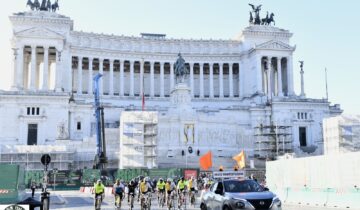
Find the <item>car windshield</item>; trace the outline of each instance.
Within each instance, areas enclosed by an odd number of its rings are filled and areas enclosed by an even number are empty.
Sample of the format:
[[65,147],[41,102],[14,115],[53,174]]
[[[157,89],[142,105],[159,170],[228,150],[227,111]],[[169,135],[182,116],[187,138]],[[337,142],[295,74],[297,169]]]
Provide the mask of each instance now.
[[260,192],[264,191],[263,187],[253,180],[241,180],[243,181],[237,180],[230,180],[224,182],[225,188],[225,192],[235,193],[254,192]]

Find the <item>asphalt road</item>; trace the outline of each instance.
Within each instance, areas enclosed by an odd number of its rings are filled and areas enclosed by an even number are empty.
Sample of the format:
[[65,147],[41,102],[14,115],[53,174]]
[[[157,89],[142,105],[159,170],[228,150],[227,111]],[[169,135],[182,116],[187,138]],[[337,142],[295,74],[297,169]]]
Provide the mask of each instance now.
[[[93,209],[94,202],[93,195],[76,191],[61,191],[56,192],[51,192],[51,199],[50,204],[51,202],[50,210],[89,210]],[[304,206],[283,206],[283,210],[330,210],[334,210],[335,208],[314,207]],[[114,210],[114,201],[112,196],[106,196],[102,206],[102,210]],[[195,207],[186,206],[186,210],[199,210],[199,200],[198,198]],[[162,209],[159,208],[155,199],[153,199],[152,204],[152,209],[155,210]],[[126,199],[122,204],[122,210],[128,210],[129,206]],[[139,205],[136,201],[134,210],[141,210]],[[35,195],[36,199],[40,199],[39,193]],[[336,210],[342,210],[337,207]]]

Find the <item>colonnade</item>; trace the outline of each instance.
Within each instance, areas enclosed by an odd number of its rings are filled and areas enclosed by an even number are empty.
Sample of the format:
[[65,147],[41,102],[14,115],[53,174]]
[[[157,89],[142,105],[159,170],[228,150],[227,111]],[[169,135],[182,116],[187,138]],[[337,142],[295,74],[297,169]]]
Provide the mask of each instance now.
[[[106,73],[108,77],[106,84],[103,83],[104,79],[100,82],[100,94],[125,96],[134,96],[142,94],[144,86],[144,83],[148,83],[150,88],[149,93],[149,97],[166,97],[165,93],[165,89],[170,90],[174,88],[175,83],[174,66],[174,62],[137,60],[126,59],[122,60],[109,58],[99,58],[79,56],[76,56],[72,59],[77,61],[76,74],[76,83],[75,87],[78,95],[88,94],[92,94],[93,86],[94,64],[95,59],[97,66],[96,71],[103,74],[105,70],[104,65],[104,61],[107,64]],[[228,97],[228,98],[239,97],[242,95],[241,89],[242,82],[239,71],[240,67],[238,63],[237,74],[234,74],[233,68],[235,63],[229,62],[225,62],[221,63],[217,62],[191,62],[186,64],[190,71],[189,79],[189,84],[191,91],[191,96],[199,98],[212,98],[217,97],[221,98]],[[135,85],[135,64],[140,65],[139,78],[139,83]],[[224,83],[224,66],[227,66],[228,84]],[[214,67],[216,64],[219,75],[217,81],[214,78]],[[170,82],[165,82],[165,65],[168,71]],[[235,76],[238,80],[239,89],[238,87],[235,94],[234,81]],[[115,61],[117,69],[119,77],[117,79],[114,75],[115,67]],[[204,80],[204,70],[207,69],[208,80]],[[207,86],[209,89],[208,94],[205,95],[205,83],[208,82]],[[218,89],[215,93],[214,83],[218,81]],[[199,88],[199,95],[195,94],[195,85]],[[195,75],[199,78],[199,84],[195,84]],[[224,87],[226,85],[229,91],[225,96]],[[149,72],[145,73],[145,66],[151,69]],[[155,84],[155,76],[159,77],[158,83]],[[83,84],[84,80],[88,80],[86,87]],[[125,90],[125,82],[128,87],[126,92]],[[155,72],[155,66],[157,67],[159,71]],[[140,90],[135,92],[135,86],[138,86],[137,90]],[[196,67],[198,72],[195,73],[194,68]],[[84,71],[88,71],[88,75],[84,74]],[[160,87],[158,91],[156,91],[156,86]],[[105,84],[107,90],[105,94]],[[87,65],[83,65],[86,61]]]
[[269,98],[276,96],[280,97],[294,95],[293,88],[293,79],[292,60],[292,56],[286,57],[281,57],[263,56],[260,60],[261,62],[262,81],[262,90],[267,96]]
[[[61,52],[56,49],[56,47],[50,46],[40,46],[34,45],[28,46],[23,45],[13,48],[14,56],[14,71],[12,89],[17,90],[29,90],[33,91],[40,90],[46,91],[50,90],[51,71],[50,73],[52,64],[56,64],[55,71],[51,73],[56,74],[57,75],[52,75],[55,79],[55,84],[52,85],[54,89],[60,91],[61,89],[61,75],[57,60]],[[42,68],[40,72],[40,65],[42,65]]]

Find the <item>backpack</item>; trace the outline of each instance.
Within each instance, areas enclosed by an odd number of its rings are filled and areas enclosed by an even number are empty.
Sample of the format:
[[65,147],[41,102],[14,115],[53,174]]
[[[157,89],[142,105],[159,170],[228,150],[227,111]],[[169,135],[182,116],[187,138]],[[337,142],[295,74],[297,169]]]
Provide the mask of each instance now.
[[124,193],[123,192],[123,188],[121,186],[117,186],[115,189],[115,193],[118,194]]

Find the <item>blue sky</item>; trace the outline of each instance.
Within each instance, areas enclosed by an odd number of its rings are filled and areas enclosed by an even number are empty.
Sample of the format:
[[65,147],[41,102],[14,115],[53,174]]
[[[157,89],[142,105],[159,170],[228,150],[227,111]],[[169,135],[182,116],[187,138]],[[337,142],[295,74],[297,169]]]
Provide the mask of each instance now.
[[[75,30],[118,35],[132,35],[137,36],[142,32],[163,33],[172,38],[217,39],[231,39],[241,32],[244,27],[248,26],[248,17],[250,8],[247,3],[262,4],[262,16],[268,11],[275,13],[276,26],[282,28],[290,30],[294,35],[290,43],[297,46],[294,56],[294,77],[296,92],[300,93],[300,81],[298,60],[304,60],[305,82],[305,91],[308,97],[325,98],[325,83],[324,68],[328,69],[329,98],[332,103],[340,103],[346,113],[360,114],[360,96],[359,92],[360,86],[360,52],[360,29],[358,21],[360,20],[360,1],[354,0],[266,0],[183,0],[179,1],[171,0],[59,0],[60,8],[60,13],[70,17],[74,20]],[[11,51],[10,42],[12,31],[8,17],[11,13],[29,10],[25,6],[27,0],[11,0],[4,6],[0,7],[0,24],[1,28],[0,39],[0,64],[1,68],[0,89],[9,89],[11,81]]]

